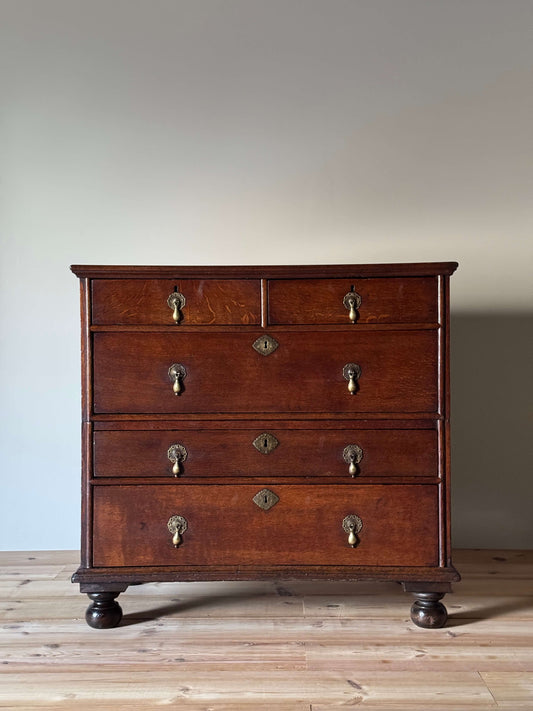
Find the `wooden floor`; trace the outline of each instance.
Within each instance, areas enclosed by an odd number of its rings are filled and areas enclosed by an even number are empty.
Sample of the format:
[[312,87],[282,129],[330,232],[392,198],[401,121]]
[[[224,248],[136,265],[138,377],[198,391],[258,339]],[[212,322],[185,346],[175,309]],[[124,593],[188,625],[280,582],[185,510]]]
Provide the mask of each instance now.
[[84,614],[88,601],[68,579],[77,565],[76,552],[0,553],[0,709],[152,709],[165,708],[228,711],[307,711],[354,707],[395,711],[402,710],[533,709],[533,551],[457,551],[454,561],[464,578],[445,599],[451,618],[442,630],[421,630],[409,621],[410,598],[398,584],[282,582],[201,583],[153,584],[131,588],[119,598],[126,615],[120,628],[96,631],[85,625]]

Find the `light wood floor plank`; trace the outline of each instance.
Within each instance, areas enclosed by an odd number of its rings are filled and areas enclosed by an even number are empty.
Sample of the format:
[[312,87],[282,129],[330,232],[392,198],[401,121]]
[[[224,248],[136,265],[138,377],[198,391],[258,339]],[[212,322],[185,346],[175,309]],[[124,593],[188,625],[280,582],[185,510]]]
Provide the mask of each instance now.
[[524,709],[531,711],[533,708],[533,672],[510,672],[500,672],[483,672],[481,676],[487,685],[497,703],[498,708],[511,710]]
[[43,702],[54,703],[77,699],[84,702],[94,699],[101,702],[139,704],[176,705],[186,702],[210,704],[216,701],[252,706],[257,703],[270,704],[273,710],[286,703],[329,704],[339,706],[384,704],[397,702],[399,693],[410,700],[411,708],[447,707],[451,704],[462,703],[464,708],[485,708],[496,705],[490,693],[477,673],[429,673],[425,675],[388,672],[358,672],[354,669],[351,674],[332,672],[268,672],[262,673],[241,671],[222,674],[215,672],[182,672],[174,675],[157,670],[145,675],[132,674],[128,671],[83,672],[74,677],[43,672],[32,675],[10,674],[0,693],[0,700],[14,699],[26,704]]
[[501,708],[533,710],[533,552],[507,551],[459,551],[454,559],[464,578],[445,599],[451,616],[446,629],[421,631],[409,619],[410,598],[395,583],[259,582],[230,582],[159,584],[132,587],[119,598],[126,614],[122,626],[113,630],[92,630],[85,624],[84,614],[88,601],[68,580],[78,561],[76,552],[0,553],[0,709],[130,709],[170,707],[206,711],[318,711],[355,706],[381,711],[440,708],[452,711]]

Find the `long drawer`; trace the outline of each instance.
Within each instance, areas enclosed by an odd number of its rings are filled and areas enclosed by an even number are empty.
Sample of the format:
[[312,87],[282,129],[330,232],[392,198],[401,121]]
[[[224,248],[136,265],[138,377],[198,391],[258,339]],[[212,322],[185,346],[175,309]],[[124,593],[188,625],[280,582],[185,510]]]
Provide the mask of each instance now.
[[93,434],[93,476],[98,477],[171,477],[176,475],[184,479],[210,477],[331,477],[351,479],[353,474],[356,478],[416,476],[436,476],[438,469],[437,433],[435,429],[326,429],[323,422],[302,424],[302,429],[285,429],[282,425],[257,423],[255,428],[237,428],[229,421],[217,427],[199,422],[186,429],[160,430],[96,430]]
[[[303,485],[258,486],[242,485],[214,486],[94,486],[93,527],[93,567],[133,566],[220,566],[331,565],[438,566],[438,487],[434,485],[307,486]],[[182,528],[176,548],[175,529],[168,528],[179,517],[186,522],[186,531]],[[273,498],[279,499],[267,510],[259,506]]]
[[[93,388],[95,413],[243,413],[267,412],[308,413],[326,412],[349,413],[399,413],[436,412],[438,408],[438,338],[436,329],[420,330],[363,332],[345,331],[314,332],[279,331],[273,330],[268,332],[208,333],[189,332],[181,334],[97,332],[93,334],[94,361]],[[183,368],[179,381],[180,395],[175,395],[173,388],[176,379],[171,373],[172,366]],[[266,336],[274,338],[277,344],[269,356],[256,351],[269,343]],[[351,395],[349,373],[357,371],[352,366],[359,368],[354,384],[356,392]]]

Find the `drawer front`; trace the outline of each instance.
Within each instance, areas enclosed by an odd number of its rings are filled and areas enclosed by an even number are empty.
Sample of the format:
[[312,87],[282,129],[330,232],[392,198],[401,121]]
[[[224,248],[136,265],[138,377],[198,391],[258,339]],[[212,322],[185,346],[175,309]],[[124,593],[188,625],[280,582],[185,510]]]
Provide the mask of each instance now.
[[272,280],[268,283],[269,324],[350,324],[350,312],[344,302],[345,295],[354,291],[362,298],[357,310],[356,322],[365,324],[378,323],[434,323],[438,321],[437,300],[437,277],[407,278],[323,279]]
[[[280,500],[268,510],[261,509],[252,499],[261,491],[262,486],[141,486],[99,486],[94,489],[93,566],[234,566],[323,565],[438,566],[438,487],[430,485],[394,486],[325,486],[285,485],[268,487]],[[363,521],[356,547],[349,546],[349,534],[342,526],[346,516],[357,515]],[[167,523],[174,516],[182,516],[188,524],[178,547],[174,547]]]
[[[340,413],[435,412],[438,406],[437,369],[438,342],[436,330],[404,331],[306,333],[302,332],[269,332],[279,343],[277,350],[266,356],[257,353],[251,345],[262,333],[204,333],[142,334],[102,332],[94,333],[94,412],[99,413],[232,413],[280,412],[297,413],[336,412]],[[350,363],[358,364],[361,370],[357,393],[351,394],[348,389],[349,382],[343,372]],[[173,364],[184,365],[186,376],[180,381],[181,393],[175,396],[169,369]]]
[[182,325],[258,325],[260,321],[261,307],[260,280],[234,280],[230,279],[212,280],[193,280],[131,279],[115,280],[97,279],[92,281],[92,322],[96,325],[174,325],[174,309],[168,303],[169,296],[177,291],[185,297],[185,304],[178,310],[177,317]]
[[[235,429],[228,422],[215,430],[197,422],[195,429],[154,431],[118,431],[102,430],[94,432],[93,464],[95,477],[174,477],[173,469],[177,463],[177,475],[182,479],[210,477],[334,477],[352,481],[350,451],[343,455],[346,447],[356,445],[354,466],[356,478],[413,476],[436,476],[438,471],[437,430],[387,429],[376,430],[362,429],[324,429],[321,422],[315,429],[285,430],[268,425],[254,429]],[[182,450],[171,450],[175,444],[185,448],[185,460]]]

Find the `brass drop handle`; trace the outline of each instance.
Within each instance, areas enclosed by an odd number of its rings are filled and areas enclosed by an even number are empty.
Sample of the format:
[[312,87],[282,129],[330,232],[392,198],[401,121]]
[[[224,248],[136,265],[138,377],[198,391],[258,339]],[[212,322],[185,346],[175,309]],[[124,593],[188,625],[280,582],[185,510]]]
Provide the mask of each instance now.
[[184,366],[180,364],[174,364],[169,368],[168,373],[169,377],[173,384],[172,388],[175,395],[178,396],[182,392],[183,388],[182,380],[187,376],[187,372]]
[[174,321],[178,326],[182,318],[181,310],[186,305],[186,299],[184,295],[177,291],[171,293],[168,297],[167,302],[168,306],[172,309],[172,316]]
[[181,444],[174,444],[168,449],[167,456],[171,463],[173,463],[172,472],[175,477],[178,477],[181,472],[181,464],[187,460],[188,453],[185,447]]
[[348,515],[343,519],[342,526],[345,532],[348,533],[348,544],[352,547],[356,547],[359,542],[357,535],[361,530],[363,526],[361,518],[354,514],[350,514],[352,515]]
[[343,375],[346,380],[348,380],[348,390],[351,395],[353,395],[357,392],[358,388],[357,382],[360,377],[361,373],[361,369],[359,365],[354,363],[349,363],[344,366],[343,371]]
[[357,464],[362,460],[363,456],[363,450],[357,445],[353,444],[345,447],[343,451],[343,457],[345,462],[349,464],[348,471],[351,476],[355,477],[358,472]]
[[351,291],[346,294],[343,299],[343,303],[345,308],[349,310],[349,318],[352,323],[355,323],[358,317],[357,310],[360,307],[362,300],[360,295],[354,291]]
[[173,534],[172,541],[173,545],[177,548],[182,542],[181,536],[186,531],[188,527],[188,523],[186,519],[179,515],[173,515],[169,520],[167,524],[168,529],[171,534]]

